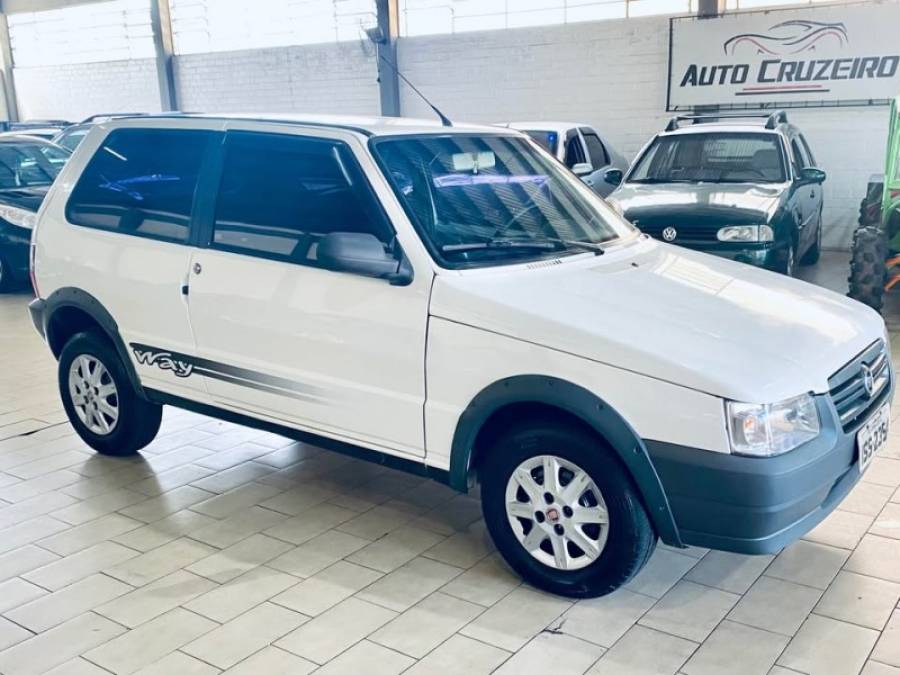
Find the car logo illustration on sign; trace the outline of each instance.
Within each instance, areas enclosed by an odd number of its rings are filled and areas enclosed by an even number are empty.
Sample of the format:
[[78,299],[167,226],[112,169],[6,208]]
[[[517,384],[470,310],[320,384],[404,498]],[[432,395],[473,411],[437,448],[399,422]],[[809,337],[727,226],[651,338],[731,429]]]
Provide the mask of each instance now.
[[846,26],[841,22],[830,23],[806,20],[791,20],[776,24],[769,29],[768,34],[746,33],[736,35],[725,41],[723,46],[726,54],[737,54],[739,49],[749,47],[752,54],[786,55],[816,50],[819,42],[842,46],[849,42]]
[[670,242],[674,241],[677,236],[677,231],[673,226],[669,226],[662,230],[662,237],[666,242]]

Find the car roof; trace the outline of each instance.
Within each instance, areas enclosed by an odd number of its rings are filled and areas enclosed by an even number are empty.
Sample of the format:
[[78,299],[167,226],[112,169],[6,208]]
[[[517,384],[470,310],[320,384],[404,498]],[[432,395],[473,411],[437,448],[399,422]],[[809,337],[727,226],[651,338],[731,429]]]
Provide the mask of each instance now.
[[0,143],[7,143],[26,142],[30,144],[35,143],[59,147],[46,138],[18,131],[13,131],[11,132],[0,132]]
[[[140,126],[140,123],[154,120],[172,120],[173,126],[177,126],[177,120],[194,119],[249,121],[258,121],[353,131],[368,136],[414,135],[419,134],[503,133],[503,129],[493,126],[454,122],[452,127],[443,126],[439,120],[396,117],[356,116],[280,113],[180,113],[166,114],[159,114],[117,118],[104,123],[111,128],[122,126]],[[507,133],[515,133],[514,129]]]
[[504,124],[510,128],[521,130],[550,130],[560,132],[579,127],[590,127],[591,125],[583,122],[563,121],[519,121],[509,122]]

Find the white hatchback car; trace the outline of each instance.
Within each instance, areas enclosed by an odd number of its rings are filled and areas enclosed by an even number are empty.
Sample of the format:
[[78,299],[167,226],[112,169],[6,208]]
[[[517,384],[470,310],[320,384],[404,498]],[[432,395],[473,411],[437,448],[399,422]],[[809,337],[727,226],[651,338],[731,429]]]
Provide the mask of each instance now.
[[639,572],[659,539],[672,546],[696,545],[747,553],[773,552],[814,527],[845,497],[886,437],[894,381],[884,325],[877,313],[856,302],[805,283],[652,240],[633,228],[576,178],[515,130],[472,126],[443,127],[413,120],[219,116],[158,116],[98,123],[63,170],[41,208],[32,243],[37,298],[30,306],[35,324],[59,362],[59,388],[72,425],[89,445],[104,454],[129,455],[153,441],[164,403],[271,431],[438,479],[462,491],[480,481],[484,518],[499,550],[517,571],[540,588],[579,598],[609,593]]

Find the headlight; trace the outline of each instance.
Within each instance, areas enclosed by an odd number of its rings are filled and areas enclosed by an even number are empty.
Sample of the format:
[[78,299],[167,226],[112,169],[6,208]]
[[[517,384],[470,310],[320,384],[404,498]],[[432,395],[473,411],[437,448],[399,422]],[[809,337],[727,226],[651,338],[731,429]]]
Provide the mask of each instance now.
[[723,227],[718,230],[717,237],[720,241],[731,242],[762,242],[774,240],[774,233],[771,227],[767,225],[743,225],[739,226],[729,226]]
[[766,457],[783,454],[818,436],[820,429],[820,422],[814,399],[808,393],[774,404],[752,404],[732,402],[726,402],[726,415],[732,450],[737,454]]
[[7,205],[0,205],[0,217],[13,225],[27,229],[33,229],[36,219],[36,214],[30,211]]

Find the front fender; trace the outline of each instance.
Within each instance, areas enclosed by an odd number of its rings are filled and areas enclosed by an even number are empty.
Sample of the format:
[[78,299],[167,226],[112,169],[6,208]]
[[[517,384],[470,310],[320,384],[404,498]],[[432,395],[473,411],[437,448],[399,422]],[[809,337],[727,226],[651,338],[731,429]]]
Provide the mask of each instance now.
[[644,504],[660,538],[669,545],[683,547],[666,494],[643,441],[623,417],[599,397],[585,388],[557,378],[538,375],[523,375],[502,379],[488,386],[475,397],[460,417],[452,442],[449,484],[459,490],[466,491],[472,464],[472,454],[478,433],[494,413],[509,405],[519,403],[539,403],[562,410],[579,418],[602,436],[617,454],[630,473],[643,499]]

